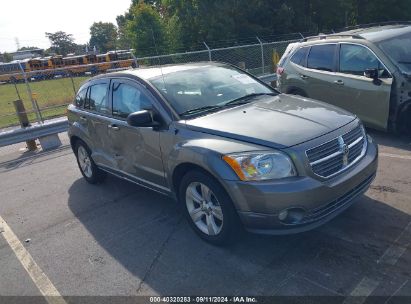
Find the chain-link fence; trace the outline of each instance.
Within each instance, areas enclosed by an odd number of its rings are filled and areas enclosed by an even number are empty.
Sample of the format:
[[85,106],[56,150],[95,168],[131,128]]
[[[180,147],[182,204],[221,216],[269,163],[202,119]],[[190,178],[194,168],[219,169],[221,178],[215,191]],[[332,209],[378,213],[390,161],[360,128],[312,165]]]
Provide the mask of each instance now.
[[138,65],[142,67],[147,66],[184,63],[206,61],[216,61],[228,63],[238,66],[257,76],[268,74],[275,72],[276,65],[289,43],[295,42],[299,40],[292,40],[272,42],[264,42],[257,38],[256,43],[252,44],[221,48],[211,48],[204,42],[204,50],[156,56],[143,57],[137,58]]
[[[127,59],[117,58],[118,60],[105,59],[100,55],[83,55],[88,58],[87,64],[80,64],[67,61],[67,65],[62,61],[60,67],[48,68],[42,68],[40,62],[36,65],[29,65],[27,61],[15,62],[19,69],[13,73],[5,73],[0,70],[0,129],[21,124],[25,126],[20,120],[26,116],[29,123],[40,122],[44,120],[65,115],[67,105],[71,103],[81,83],[94,75],[138,66],[143,67],[204,61],[217,61],[229,63],[240,67],[257,76],[274,73],[279,59],[285,50],[288,44],[298,40],[292,40],[272,42],[263,42],[257,37],[255,43],[222,48],[210,48],[205,42],[203,50],[156,56],[131,58]],[[22,100],[23,108],[16,106],[16,100]],[[89,58],[95,58],[94,62]],[[98,60],[99,56],[103,60]]]

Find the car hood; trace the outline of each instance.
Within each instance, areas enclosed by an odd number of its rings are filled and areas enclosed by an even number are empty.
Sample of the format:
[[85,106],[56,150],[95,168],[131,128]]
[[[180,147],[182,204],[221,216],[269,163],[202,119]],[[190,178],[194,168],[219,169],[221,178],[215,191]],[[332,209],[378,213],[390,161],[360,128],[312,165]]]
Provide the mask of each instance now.
[[356,118],[353,114],[334,106],[306,98],[283,94],[275,96],[257,96],[253,102],[192,119],[186,121],[186,126],[190,129],[197,131],[275,148],[284,148],[296,145],[320,136],[335,130],[351,122]]

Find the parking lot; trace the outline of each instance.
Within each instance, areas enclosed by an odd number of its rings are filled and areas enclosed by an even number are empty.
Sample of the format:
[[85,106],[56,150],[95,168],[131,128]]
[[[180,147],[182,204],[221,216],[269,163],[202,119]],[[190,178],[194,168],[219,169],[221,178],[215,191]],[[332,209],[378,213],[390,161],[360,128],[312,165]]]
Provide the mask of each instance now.
[[82,179],[65,134],[59,134],[65,145],[55,151],[31,154],[20,151],[24,144],[0,148],[0,233],[0,294],[4,296],[35,296],[50,291],[66,296],[191,295],[298,296],[338,296],[332,303],[365,303],[371,299],[379,303],[398,303],[402,296],[411,296],[411,157],[411,139],[370,131],[380,148],[380,158],[378,174],[369,191],[344,213],[325,225],[313,231],[289,236],[264,236],[245,234],[237,244],[221,248],[212,246],[199,239],[182,217],[176,203],[166,197],[111,176],[101,185],[89,185]]

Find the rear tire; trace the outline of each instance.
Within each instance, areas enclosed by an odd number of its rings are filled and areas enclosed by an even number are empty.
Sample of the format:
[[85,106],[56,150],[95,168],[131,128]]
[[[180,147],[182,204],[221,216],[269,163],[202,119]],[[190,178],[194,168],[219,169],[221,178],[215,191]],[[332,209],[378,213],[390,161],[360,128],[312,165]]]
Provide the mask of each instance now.
[[74,149],[78,165],[81,172],[86,181],[91,184],[95,184],[100,183],[104,180],[106,176],[105,172],[98,168],[91,157],[91,152],[87,145],[82,141],[78,140],[75,145],[75,149]]
[[241,235],[242,230],[237,213],[229,196],[223,188],[214,178],[207,174],[196,170],[189,172],[183,177],[179,187],[179,200],[189,223],[193,230],[204,240],[212,244],[217,245],[229,244],[235,240],[235,237]]

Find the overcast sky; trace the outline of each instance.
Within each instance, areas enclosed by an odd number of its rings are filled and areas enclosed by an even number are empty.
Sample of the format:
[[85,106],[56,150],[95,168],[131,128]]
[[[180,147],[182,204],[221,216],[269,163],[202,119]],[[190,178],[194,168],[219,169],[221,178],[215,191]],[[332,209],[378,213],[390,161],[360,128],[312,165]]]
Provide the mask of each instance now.
[[116,16],[124,13],[130,6],[132,0],[116,0],[112,1],[94,0],[71,0],[67,1],[51,0],[11,0],[2,2],[0,9],[0,52],[11,52],[17,49],[15,38],[17,37],[21,47],[26,46],[34,46],[47,49],[50,45],[48,40],[45,36],[45,32],[55,32],[60,30],[72,34],[76,43],[86,43],[89,39],[89,29],[93,22],[103,21],[115,23]]

